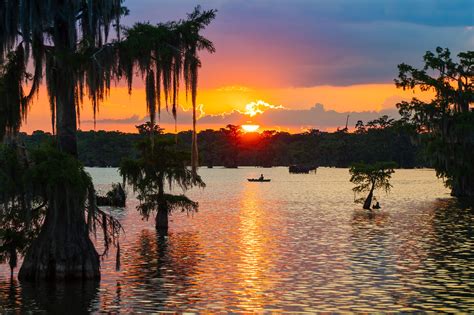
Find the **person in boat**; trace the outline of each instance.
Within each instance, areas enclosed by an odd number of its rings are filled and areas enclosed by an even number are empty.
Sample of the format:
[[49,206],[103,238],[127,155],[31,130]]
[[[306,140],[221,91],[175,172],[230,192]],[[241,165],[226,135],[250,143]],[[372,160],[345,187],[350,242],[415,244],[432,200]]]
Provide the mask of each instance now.
[[375,205],[374,204],[373,209],[380,209],[381,208],[379,202],[377,201]]
[[261,181],[264,180],[264,176],[262,173],[259,178],[257,179]]

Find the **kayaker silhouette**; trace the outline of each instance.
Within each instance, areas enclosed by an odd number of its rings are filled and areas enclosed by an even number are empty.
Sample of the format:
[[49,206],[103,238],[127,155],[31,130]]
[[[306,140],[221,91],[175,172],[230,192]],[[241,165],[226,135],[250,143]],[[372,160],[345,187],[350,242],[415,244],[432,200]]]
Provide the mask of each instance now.
[[264,180],[264,176],[262,173],[259,178],[259,180]]

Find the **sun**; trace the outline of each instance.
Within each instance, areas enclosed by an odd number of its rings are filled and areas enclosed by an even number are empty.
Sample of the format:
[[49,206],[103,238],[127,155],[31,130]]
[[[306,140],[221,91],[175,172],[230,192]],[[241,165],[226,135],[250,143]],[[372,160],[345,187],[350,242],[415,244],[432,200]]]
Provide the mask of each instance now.
[[260,126],[259,125],[249,124],[244,124],[246,125],[242,125],[241,127],[244,131],[245,132],[256,132],[259,128]]

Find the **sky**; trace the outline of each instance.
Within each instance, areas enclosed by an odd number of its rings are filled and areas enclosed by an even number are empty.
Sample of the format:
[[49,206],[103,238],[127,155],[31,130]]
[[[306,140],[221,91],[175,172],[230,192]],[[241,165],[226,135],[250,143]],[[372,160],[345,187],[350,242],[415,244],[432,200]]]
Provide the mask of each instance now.
[[[198,129],[219,128],[229,124],[259,124],[261,128],[298,132],[311,128],[330,130],[344,126],[348,114],[350,126],[358,120],[368,121],[384,114],[396,117],[395,103],[415,97],[428,100],[433,94],[399,90],[392,81],[397,75],[397,65],[403,62],[420,67],[424,53],[439,46],[449,48],[454,55],[461,51],[474,50],[474,0],[452,0],[443,1],[429,0],[225,0],[126,0],[125,5],[130,9],[130,14],[122,22],[127,26],[139,21],[155,23],[183,18],[198,4],[204,9],[218,9],[217,17],[203,34],[215,43],[216,54],[202,53],[198,98],[200,118],[198,122]],[[145,94],[142,82],[136,82],[132,96],[123,85],[114,87],[108,100],[101,104],[95,129],[134,132],[134,125],[146,121]],[[28,120],[23,130],[29,132],[39,129],[51,131],[50,116],[46,93],[43,87],[36,103],[31,108]],[[182,94],[176,130],[188,130],[191,123],[190,106]],[[82,107],[80,129],[85,130],[94,129],[91,106],[86,100]],[[171,116],[165,112],[159,121],[169,132],[175,129]]]

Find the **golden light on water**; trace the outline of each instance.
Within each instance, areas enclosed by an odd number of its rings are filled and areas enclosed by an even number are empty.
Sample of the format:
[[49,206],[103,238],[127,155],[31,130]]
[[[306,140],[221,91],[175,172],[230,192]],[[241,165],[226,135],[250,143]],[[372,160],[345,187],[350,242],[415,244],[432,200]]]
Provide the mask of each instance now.
[[262,205],[262,200],[259,195],[264,192],[250,183],[247,183],[242,193],[241,204],[239,214],[239,228],[240,234],[238,240],[241,252],[237,266],[240,288],[239,294],[245,297],[239,300],[239,307],[247,311],[252,311],[261,310],[267,304],[275,303],[273,294],[269,294],[277,281],[268,275],[273,267],[273,259],[279,255],[273,248],[274,238],[264,226],[271,220]]
[[260,126],[259,125],[251,124],[245,124],[240,127],[242,128],[244,132],[256,132],[259,128]]

